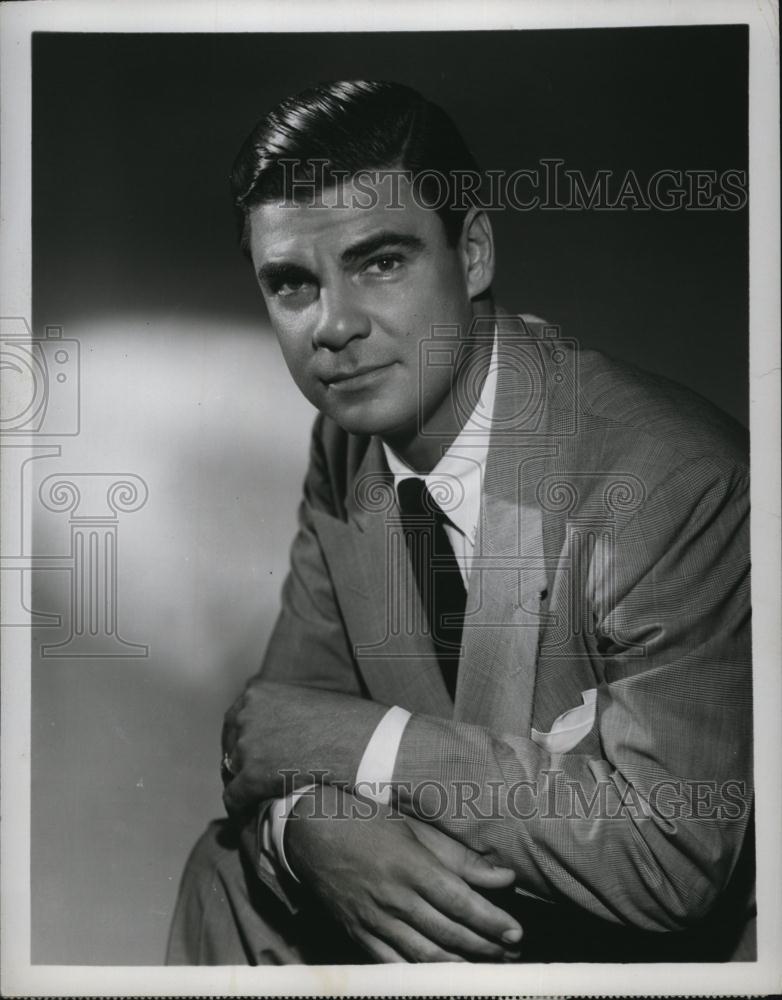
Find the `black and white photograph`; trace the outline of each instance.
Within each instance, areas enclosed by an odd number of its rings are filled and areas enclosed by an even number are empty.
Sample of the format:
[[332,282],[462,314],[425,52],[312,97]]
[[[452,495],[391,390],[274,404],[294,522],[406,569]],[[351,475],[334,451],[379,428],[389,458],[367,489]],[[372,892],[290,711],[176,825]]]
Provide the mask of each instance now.
[[780,983],[780,572],[778,4],[742,2],[449,5],[123,4],[3,4],[1,309],[2,444],[2,990],[4,995],[752,994],[774,992]]

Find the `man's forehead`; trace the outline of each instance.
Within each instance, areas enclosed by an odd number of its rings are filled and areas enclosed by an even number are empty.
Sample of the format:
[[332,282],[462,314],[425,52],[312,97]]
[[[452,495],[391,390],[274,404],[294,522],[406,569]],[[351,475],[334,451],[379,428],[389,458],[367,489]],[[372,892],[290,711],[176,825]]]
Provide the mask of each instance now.
[[330,189],[310,199],[288,202],[262,203],[249,211],[250,239],[253,255],[278,256],[304,251],[316,244],[339,255],[354,244],[383,231],[417,236],[422,242],[429,242],[439,221],[436,212],[419,206],[402,192],[395,202],[380,199],[369,205],[366,194],[362,196],[348,185],[340,189]]

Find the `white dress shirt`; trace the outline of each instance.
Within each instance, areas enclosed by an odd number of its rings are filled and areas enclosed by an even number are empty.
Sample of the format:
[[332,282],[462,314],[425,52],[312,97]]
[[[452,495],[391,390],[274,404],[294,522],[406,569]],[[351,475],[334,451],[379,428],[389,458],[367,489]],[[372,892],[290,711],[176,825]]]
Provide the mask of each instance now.
[[[497,379],[497,346],[495,341],[491,361],[478,402],[458,436],[429,473],[421,476],[413,470],[383,442],[382,447],[396,488],[406,478],[422,478],[447,518],[444,525],[467,590],[480,514],[483,480],[489,446],[491,418],[493,414]],[[400,744],[410,713],[399,706],[392,706],[379,722],[366,747],[356,774],[355,789],[359,794],[385,804],[390,800],[390,785]],[[262,833],[265,849],[272,849],[281,865],[297,880],[285,857],[283,842],[285,822],[296,801],[314,786],[307,787],[273,803]]]

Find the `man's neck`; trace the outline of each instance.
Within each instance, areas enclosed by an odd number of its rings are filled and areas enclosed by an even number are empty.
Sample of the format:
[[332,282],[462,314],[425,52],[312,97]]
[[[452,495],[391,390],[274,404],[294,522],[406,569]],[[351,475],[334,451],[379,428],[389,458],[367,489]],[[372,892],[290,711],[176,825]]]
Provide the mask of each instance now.
[[382,439],[411,470],[419,475],[424,476],[431,472],[458,435],[460,428],[447,432],[427,431],[425,436],[415,433],[408,437],[389,437]]
[[[409,468],[421,476],[431,472],[443,455],[456,439],[469,416],[465,406],[453,405],[454,393],[457,399],[478,399],[482,390],[494,346],[490,340],[478,340],[473,343],[472,350],[464,353],[449,394],[443,403],[420,430],[417,426],[405,433],[384,437],[384,441]],[[487,309],[476,308],[476,314],[491,311],[491,303]],[[481,373],[480,383],[472,379],[476,371]]]

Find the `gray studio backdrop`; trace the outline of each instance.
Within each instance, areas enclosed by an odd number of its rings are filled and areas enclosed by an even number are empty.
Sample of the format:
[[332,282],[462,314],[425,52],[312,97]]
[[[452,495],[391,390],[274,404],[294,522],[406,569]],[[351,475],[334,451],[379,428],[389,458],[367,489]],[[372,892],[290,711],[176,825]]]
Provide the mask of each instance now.
[[[236,249],[226,183],[232,157],[252,123],[279,98],[319,79],[371,76],[411,83],[448,108],[486,168],[513,170],[553,156],[582,171],[728,170],[746,166],[746,33],[740,28],[345,36],[37,36],[34,43],[33,156],[34,317],[36,363],[49,389],[45,407],[39,399],[36,458],[17,470],[34,516],[33,637],[32,940],[35,963],[155,964],[161,962],[179,876],[191,845],[209,818],[220,815],[219,742],[222,713],[259,662],[274,619],[294,524],[312,413],[288,379],[250,272]],[[508,308],[544,316],[572,337],[684,382],[745,421],[747,410],[746,211],[541,211],[495,213],[499,260],[498,299]]]

